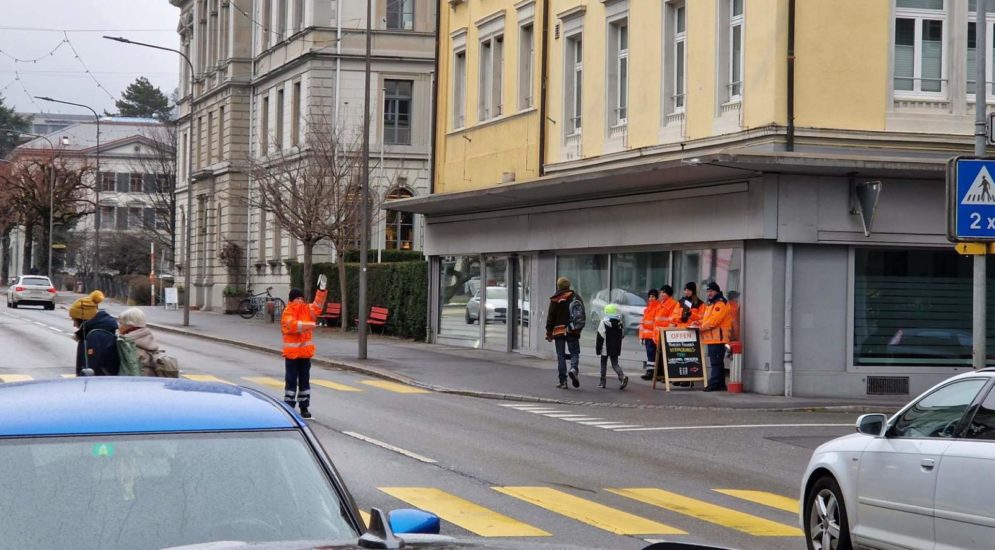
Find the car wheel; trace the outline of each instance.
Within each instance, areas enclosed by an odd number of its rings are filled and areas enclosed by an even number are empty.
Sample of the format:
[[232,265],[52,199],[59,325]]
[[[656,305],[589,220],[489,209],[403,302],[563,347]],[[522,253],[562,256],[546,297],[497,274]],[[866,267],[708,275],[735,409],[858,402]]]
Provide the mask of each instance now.
[[807,545],[809,550],[852,550],[848,520],[842,493],[836,480],[830,476],[823,476],[813,486],[808,494],[804,516]]
[[50,303],[52,304],[46,304],[45,309],[50,311],[55,309],[55,307],[54,303]]
[[11,307],[16,309],[18,307],[16,301],[12,301],[7,304]]
[[465,310],[465,320],[466,324],[471,325],[474,323],[474,320],[471,318],[469,310]]

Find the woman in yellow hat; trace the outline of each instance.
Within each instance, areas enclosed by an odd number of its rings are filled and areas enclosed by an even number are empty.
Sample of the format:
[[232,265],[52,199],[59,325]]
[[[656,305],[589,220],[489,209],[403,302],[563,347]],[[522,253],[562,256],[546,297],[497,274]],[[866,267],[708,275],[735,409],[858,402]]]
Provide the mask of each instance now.
[[[116,376],[119,372],[119,360],[116,342],[117,321],[104,310],[100,310],[98,306],[104,299],[104,294],[96,289],[88,295],[78,299],[69,307],[69,314],[76,328],[75,337],[77,341],[76,376],[91,375]],[[85,374],[83,369],[89,369]]]

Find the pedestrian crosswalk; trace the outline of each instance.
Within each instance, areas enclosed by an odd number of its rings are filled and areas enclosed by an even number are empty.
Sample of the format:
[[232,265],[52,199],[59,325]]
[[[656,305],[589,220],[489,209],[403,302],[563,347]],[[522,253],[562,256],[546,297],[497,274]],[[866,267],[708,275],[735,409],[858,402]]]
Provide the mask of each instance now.
[[[754,537],[782,538],[802,536],[802,531],[795,526],[798,502],[788,497],[763,491],[736,489],[713,489],[711,494],[730,498],[716,497],[722,504],[655,487],[629,488],[607,488],[600,491],[590,491],[580,496],[559,488],[540,486],[495,486],[490,489],[513,500],[504,500],[511,509],[514,502],[522,502],[557,515],[613,534],[627,536],[680,536],[692,534],[701,521]],[[540,528],[513,515],[535,517],[520,507],[508,514],[438,488],[430,487],[377,487],[380,491],[406,504],[434,513],[444,521],[481,537],[537,537],[554,536],[549,527]],[[664,520],[645,510],[661,509],[671,513]],[[751,508],[749,513],[735,509],[730,502],[739,502]],[[628,507],[627,502],[640,509],[635,512],[623,509]],[[496,498],[484,497],[492,505]],[[624,497],[619,506],[617,497]]]
[[[339,392],[363,392],[370,388],[376,390],[399,394],[419,394],[430,393],[429,391],[391,381],[371,379],[358,379],[356,385],[348,384],[320,378],[310,378],[311,385]],[[281,389],[284,387],[284,381],[280,378],[265,376],[249,376],[230,379],[206,374],[182,374],[183,378],[196,381],[220,383],[232,385],[238,385],[247,383]],[[45,379],[50,377],[11,373],[9,374],[0,374],[0,383],[11,383]],[[74,378],[75,374],[60,374],[61,378]]]
[[584,414],[580,414],[540,404],[530,403],[504,403],[499,406],[514,410],[534,414],[587,426],[595,427],[606,430],[619,431],[642,428],[644,425],[617,421],[612,421]]

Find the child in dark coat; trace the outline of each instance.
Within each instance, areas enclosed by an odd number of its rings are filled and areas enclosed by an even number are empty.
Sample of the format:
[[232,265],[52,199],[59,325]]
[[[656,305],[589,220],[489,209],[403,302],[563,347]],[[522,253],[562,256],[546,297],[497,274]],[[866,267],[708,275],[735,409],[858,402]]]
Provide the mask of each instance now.
[[600,379],[599,388],[605,388],[607,364],[609,359],[620,383],[620,389],[626,389],[628,378],[623,372],[619,365],[619,357],[621,353],[622,341],[625,332],[625,328],[621,320],[618,308],[615,304],[610,304],[604,307],[605,318],[601,320],[597,328],[596,351],[600,358]]

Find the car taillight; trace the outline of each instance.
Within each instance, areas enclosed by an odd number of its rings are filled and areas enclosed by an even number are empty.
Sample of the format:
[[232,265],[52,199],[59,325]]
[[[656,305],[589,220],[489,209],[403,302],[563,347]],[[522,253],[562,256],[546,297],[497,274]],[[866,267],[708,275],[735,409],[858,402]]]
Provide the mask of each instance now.
[[25,287],[21,286],[17,286],[14,290],[17,292],[21,292],[25,291]]
[[48,292],[54,294],[56,294],[56,289],[54,287],[50,287],[49,289],[48,287]]

